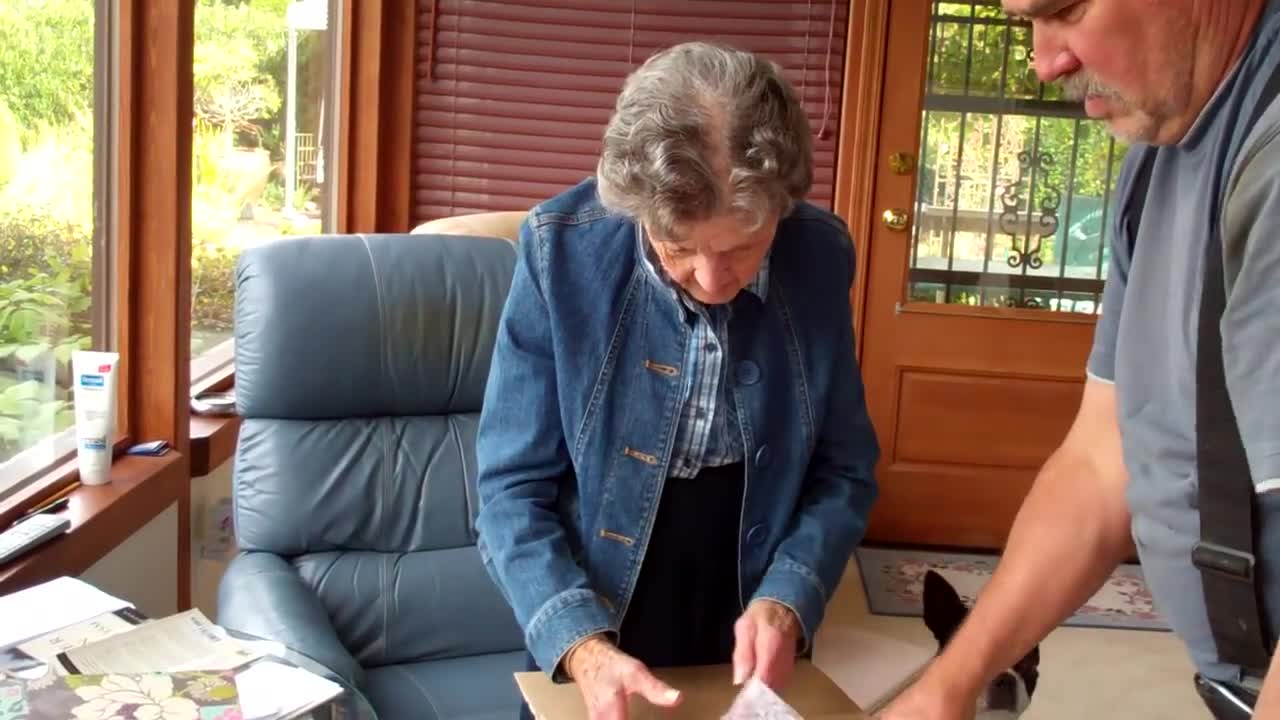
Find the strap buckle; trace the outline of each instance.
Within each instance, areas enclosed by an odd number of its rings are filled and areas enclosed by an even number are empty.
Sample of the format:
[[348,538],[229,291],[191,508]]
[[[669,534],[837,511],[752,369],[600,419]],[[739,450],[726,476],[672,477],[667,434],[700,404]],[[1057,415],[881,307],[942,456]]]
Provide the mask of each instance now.
[[1256,560],[1253,554],[1218,544],[1199,540],[1192,549],[1191,556],[1193,565],[1203,571],[1213,572],[1228,578],[1249,584],[1253,584]]

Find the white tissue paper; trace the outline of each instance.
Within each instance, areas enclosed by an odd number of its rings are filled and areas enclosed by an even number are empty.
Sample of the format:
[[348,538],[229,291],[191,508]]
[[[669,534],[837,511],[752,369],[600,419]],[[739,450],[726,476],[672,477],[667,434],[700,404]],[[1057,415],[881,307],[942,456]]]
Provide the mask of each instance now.
[[754,677],[746,682],[726,714],[720,720],[804,720],[801,716],[764,683]]

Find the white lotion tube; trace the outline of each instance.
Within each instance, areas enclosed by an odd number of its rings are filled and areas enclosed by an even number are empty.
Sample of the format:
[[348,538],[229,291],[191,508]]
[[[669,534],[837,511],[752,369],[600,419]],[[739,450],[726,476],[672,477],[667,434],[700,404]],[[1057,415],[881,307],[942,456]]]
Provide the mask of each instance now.
[[119,355],[113,352],[77,351],[72,354],[75,424],[80,482],[84,485],[101,485],[108,483],[115,431],[117,408],[117,375]]

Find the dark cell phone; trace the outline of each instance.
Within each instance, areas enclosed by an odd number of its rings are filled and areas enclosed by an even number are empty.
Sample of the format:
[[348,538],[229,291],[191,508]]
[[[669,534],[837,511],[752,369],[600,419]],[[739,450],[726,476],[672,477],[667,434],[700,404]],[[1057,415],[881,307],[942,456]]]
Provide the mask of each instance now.
[[168,445],[166,441],[162,440],[139,443],[126,450],[126,454],[132,455],[155,456],[160,456],[165,454],[168,450]]

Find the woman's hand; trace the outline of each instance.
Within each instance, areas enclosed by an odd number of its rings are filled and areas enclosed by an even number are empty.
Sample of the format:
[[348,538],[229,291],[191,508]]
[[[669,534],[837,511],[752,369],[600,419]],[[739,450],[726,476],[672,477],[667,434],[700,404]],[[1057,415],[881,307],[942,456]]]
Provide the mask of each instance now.
[[754,676],[774,690],[780,690],[789,681],[798,647],[800,628],[798,619],[791,609],[773,600],[761,599],[752,602],[735,624],[735,650],[733,656],[734,684],[739,685]]
[[640,695],[655,706],[672,707],[680,703],[681,693],[655,677],[644,664],[623,652],[603,637],[591,637],[572,650],[566,660],[566,670],[579,687],[584,699],[590,720],[627,720],[629,698],[633,695]]

